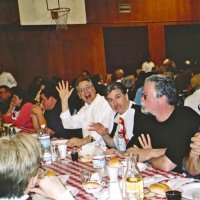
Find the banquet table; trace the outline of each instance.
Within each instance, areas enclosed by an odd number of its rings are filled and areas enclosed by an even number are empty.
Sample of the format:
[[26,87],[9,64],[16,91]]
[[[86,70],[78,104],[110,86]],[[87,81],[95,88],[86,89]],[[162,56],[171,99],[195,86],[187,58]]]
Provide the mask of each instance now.
[[[80,177],[80,171],[84,169],[89,170],[87,171],[95,172],[95,170],[92,166],[92,163],[85,163],[80,160],[80,159],[76,162],[71,160],[71,156],[68,154],[66,158],[61,160],[56,161],[49,165],[43,165],[43,167],[47,170],[52,170],[57,173],[55,174],[57,175],[68,174],[69,176],[68,180],[67,181],[67,185],[77,188],[79,191],[77,195],[76,194],[75,199],[80,200],[85,200],[89,199],[94,200],[96,199],[93,195],[86,192],[82,187],[82,183]],[[184,177],[184,175],[173,172],[166,172],[156,169],[152,168],[151,166],[147,164],[147,166],[146,170],[142,172],[143,178],[156,175],[161,175],[165,177],[170,180],[171,178],[176,177]],[[158,196],[154,196],[154,197],[150,199],[165,199],[167,198],[162,198]],[[105,180],[108,181],[107,177]]]

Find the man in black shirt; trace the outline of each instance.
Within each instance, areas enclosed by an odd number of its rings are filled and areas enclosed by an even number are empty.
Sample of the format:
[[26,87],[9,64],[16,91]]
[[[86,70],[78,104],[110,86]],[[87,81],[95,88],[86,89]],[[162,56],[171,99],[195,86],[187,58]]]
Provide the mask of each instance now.
[[166,148],[165,155],[156,158],[152,157],[149,161],[153,167],[158,168],[162,170],[168,171],[173,170],[178,172],[182,172],[182,163],[185,156],[189,154],[190,148],[190,141],[194,134],[198,131],[198,127],[200,122],[200,116],[195,112],[191,109],[187,107],[176,107],[176,90],[175,85],[173,80],[166,76],[162,75],[153,75],[145,80],[143,97],[142,98],[142,110],[150,114],[147,119],[143,124],[143,132],[138,131],[134,133],[135,135],[127,146],[131,148],[126,152],[134,152],[137,148],[132,145],[141,145],[141,150],[147,149],[162,148]]
[[[36,115],[39,126],[41,126],[41,124],[46,124],[48,129],[47,129],[49,133],[50,134],[54,137],[60,138],[64,138],[69,139],[74,137],[81,138],[82,138],[82,129],[66,129],[64,128],[60,117],[61,109],[61,104],[59,95],[55,87],[55,84],[46,84],[44,90],[42,90],[41,95],[41,106],[37,105],[33,107],[33,113]],[[44,111],[44,115],[43,113],[42,108],[43,106]]]

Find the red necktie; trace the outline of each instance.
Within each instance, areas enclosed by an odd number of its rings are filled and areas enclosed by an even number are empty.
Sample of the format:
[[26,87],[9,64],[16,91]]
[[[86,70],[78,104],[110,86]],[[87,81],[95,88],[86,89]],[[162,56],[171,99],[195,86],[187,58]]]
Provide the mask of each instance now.
[[118,133],[119,134],[125,139],[126,144],[127,144],[129,140],[126,138],[126,130],[124,120],[122,117],[119,117],[119,127],[120,125]]

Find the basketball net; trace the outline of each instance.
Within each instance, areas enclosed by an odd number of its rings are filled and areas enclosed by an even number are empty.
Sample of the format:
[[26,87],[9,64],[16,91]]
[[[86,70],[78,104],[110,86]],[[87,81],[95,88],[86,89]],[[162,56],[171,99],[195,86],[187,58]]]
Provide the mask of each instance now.
[[48,0],[46,0],[47,7],[47,11],[48,9],[51,13],[51,16],[54,21],[55,19],[56,25],[56,29],[59,30],[63,30],[67,29],[67,22],[68,16],[70,9],[71,8],[60,7],[60,2],[61,1],[57,0],[58,2],[58,7],[56,8],[50,9],[49,7]]
[[52,9],[50,10],[51,12],[52,19],[55,20],[56,24],[56,29],[59,30],[63,30],[67,29],[67,22],[68,16],[70,9],[68,8],[58,8],[56,9]]

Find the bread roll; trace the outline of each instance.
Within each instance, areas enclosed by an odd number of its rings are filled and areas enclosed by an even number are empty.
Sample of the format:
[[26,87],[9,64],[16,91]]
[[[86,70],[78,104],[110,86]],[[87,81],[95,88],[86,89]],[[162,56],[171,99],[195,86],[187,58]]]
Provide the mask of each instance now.
[[120,162],[118,157],[113,157],[109,159],[108,165],[114,167],[119,167],[120,166]]
[[47,176],[55,176],[56,174],[56,172],[52,170],[47,170],[45,174]]
[[102,186],[97,182],[90,181],[88,182],[83,184],[84,189],[96,189]]
[[168,185],[167,185],[163,183],[154,183],[156,184],[152,184],[149,186],[149,190],[153,193],[158,194],[164,196],[165,196],[165,192],[171,189],[170,188]]

